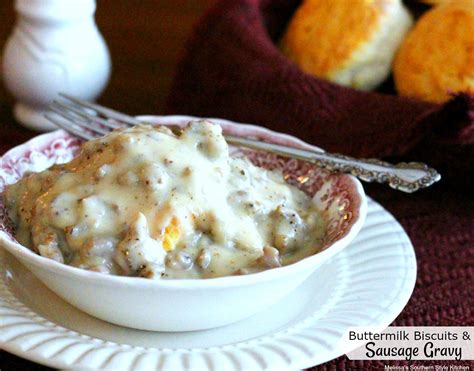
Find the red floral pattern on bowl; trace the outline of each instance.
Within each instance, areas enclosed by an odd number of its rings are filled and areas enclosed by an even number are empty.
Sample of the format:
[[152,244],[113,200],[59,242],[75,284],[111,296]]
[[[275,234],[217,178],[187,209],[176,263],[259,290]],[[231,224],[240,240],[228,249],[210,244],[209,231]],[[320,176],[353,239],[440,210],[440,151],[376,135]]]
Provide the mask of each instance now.
[[[246,155],[255,165],[268,169],[278,169],[283,173],[288,182],[297,186],[304,191],[315,198],[326,219],[327,229],[325,239],[324,249],[329,247],[336,241],[347,235],[353,225],[361,216],[361,207],[365,199],[360,183],[352,176],[334,174],[299,160],[284,158],[270,153],[232,148],[232,156],[239,156]],[[9,151],[0,160],[0,194],[7,185],[14,183],[27,173],[41,171],[55,164],[67,162],[72,159],[80,147],[81,141],[62,130],[38,136],[28,142]],[[238,124],[219,119],[210,119],[221,125],[225,133],[300,148],[321,151],[321,149],[307,144],[296,138],[260,127],[251,125]],[[185,126],[190,120],[197,118],[185,116],[142,116],[147,122],[164,125],[168,124]],[[13,227],[7,215],[3,200],[0,196],[0,233],[15,243]]]

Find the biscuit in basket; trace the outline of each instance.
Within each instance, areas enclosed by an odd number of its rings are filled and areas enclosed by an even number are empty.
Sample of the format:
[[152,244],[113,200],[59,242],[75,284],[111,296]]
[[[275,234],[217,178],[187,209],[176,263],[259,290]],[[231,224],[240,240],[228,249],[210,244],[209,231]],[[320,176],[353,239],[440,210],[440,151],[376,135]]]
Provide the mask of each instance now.
[[408,36],[397,54],[394,65],[394,76],[396,87],[400,95],[416,98],[422,100],[439,103],[446,101],[450,98],[450,93],[463,92],[474,94],[474,1],[468,0],[458,0],[434,7],[421,17],[412,31]]
[[399,45],[410,28],[413,22],[410,14],[399,0],[305,0],[292,17],[281,42],[281,49],[286,56],[297,64],[306,72],[329,80],[342,85],[363,90],[371,90],[381,83],[389,75],[393,58]]
[[[447,3],[451,1],[464,1],[462,0],[418,0],[421,2],[430,5],[434,5],[443,4]],[[470,1],[472,0],[467,0]]]

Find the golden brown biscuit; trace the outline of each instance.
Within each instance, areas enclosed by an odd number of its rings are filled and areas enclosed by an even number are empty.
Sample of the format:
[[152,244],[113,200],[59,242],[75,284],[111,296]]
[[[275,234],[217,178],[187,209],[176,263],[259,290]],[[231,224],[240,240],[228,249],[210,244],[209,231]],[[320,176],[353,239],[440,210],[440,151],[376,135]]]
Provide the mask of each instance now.
[[435,5],[448,2],[448,1],[452,1],[450,0],[418,0],[421,2],[426,4]]
[[328,79],[339,84],[365,90],[372,89],[382,82],[389,74],[393,57],[404,36],[412,24],[412,18],[399,0],[305,0],[294,14],[282,39],[281,46],[283,53],[302,68],[305,72]]
[[459,0],[435,7],[423,15],[405,41],[397,54],[394,66],[394,77],[398,92],[402,95],[432,102],[443,102],[449,99],[452,92],[469,92],[474,94],[474,2]]
[[434,5],[445,4],[449,2],[464,1],[474,1],[474,0],[419,0],[419,1],[427,4]]

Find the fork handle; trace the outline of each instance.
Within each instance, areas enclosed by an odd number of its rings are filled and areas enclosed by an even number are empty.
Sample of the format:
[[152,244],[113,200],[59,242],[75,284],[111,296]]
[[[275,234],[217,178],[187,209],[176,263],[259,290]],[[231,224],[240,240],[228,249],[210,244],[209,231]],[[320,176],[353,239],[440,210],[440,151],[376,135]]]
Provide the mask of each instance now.
[[229,143],[253,149],[264,150],[286,157],[296,158],[310,163],[333,172],[349,173],[363,181],[369,182],[388,183],[391,188],[410,193],[414,192],[422,188],[428,187],[441,179],[440,174],[434,169],[422,163],[414,162],[393,164],[376,159],[358,159],[345,155],[291,148],[265,142],[237,137],[231,136],[225,136]]

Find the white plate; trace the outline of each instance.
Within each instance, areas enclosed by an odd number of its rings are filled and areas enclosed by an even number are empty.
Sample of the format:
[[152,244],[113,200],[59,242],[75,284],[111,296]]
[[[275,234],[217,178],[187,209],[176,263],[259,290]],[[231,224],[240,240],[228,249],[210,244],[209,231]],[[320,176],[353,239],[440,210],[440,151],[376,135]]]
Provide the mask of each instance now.
[[0,347],[24,358],[56,368],[100,368],[113,370],[152,369],[182,370],[187,369],[206,369],[223,370],[305,368],[326,362],[341,355],[341,350],[336,346],[344,331],[351,326],[373,325],[388,326],[405,306],[413,290],[416,277],[416,260],[410,240],[398,222],[376,202],[370,200],[366,223],[354,242],[324,265],[294,292],[272,307],[248,319],[229,326],[211,330],[182,333],[163,333],[134,330],[110,324],[94,318],[72,307],[50,291],[10,255],[2,249],[0,255]]

